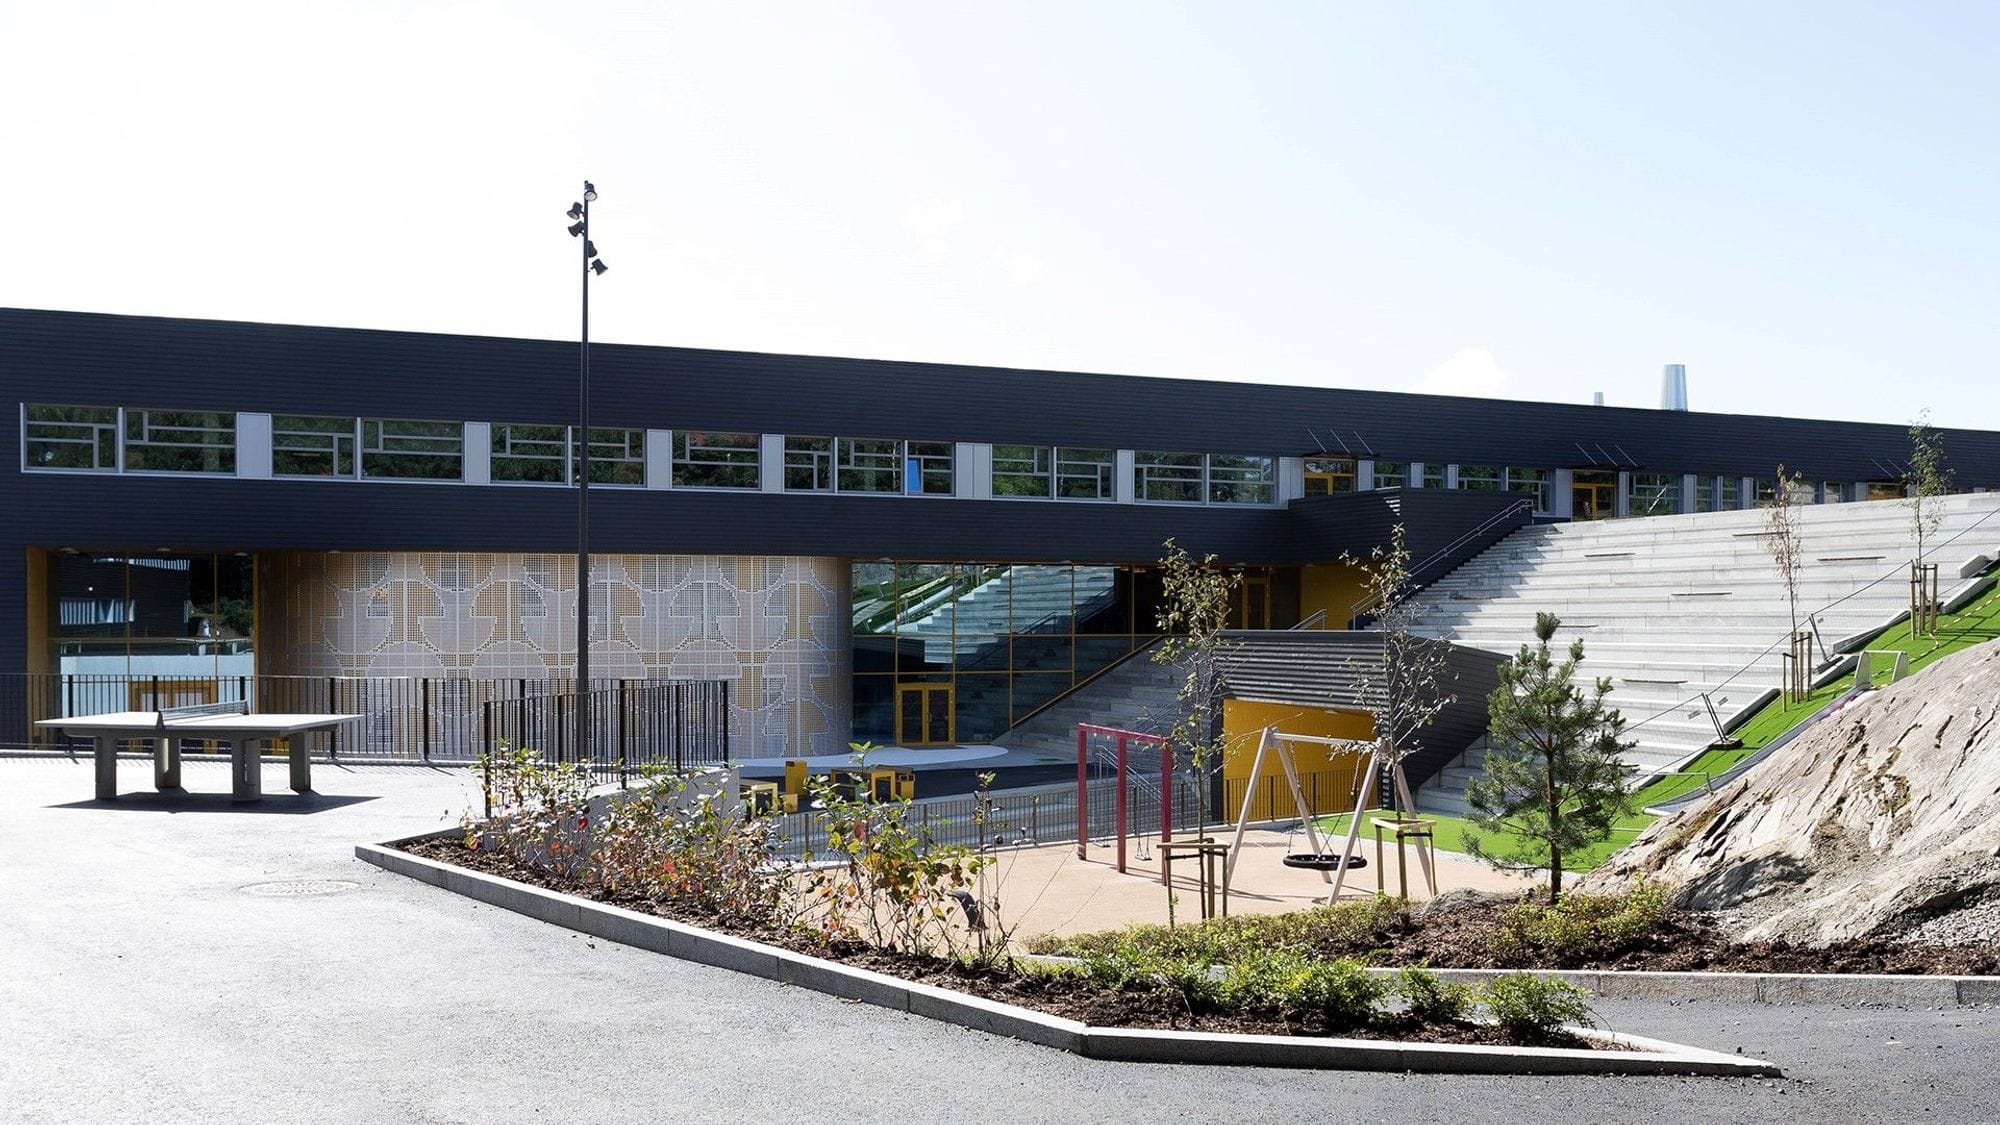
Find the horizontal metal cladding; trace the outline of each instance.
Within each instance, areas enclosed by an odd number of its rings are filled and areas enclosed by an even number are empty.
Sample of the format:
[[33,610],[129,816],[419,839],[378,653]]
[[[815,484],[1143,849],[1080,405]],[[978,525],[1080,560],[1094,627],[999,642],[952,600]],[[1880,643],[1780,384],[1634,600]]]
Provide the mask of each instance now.
[[[1228,694],[1239,698],[1319,707],[1366,708],[1365,685],[1380,682],[1384,645],[1382,633],[1371,631],[1230,632],[1225,671]],[[1404,763],[1411,786],[1423,784],[1486,732],[1488,696],[1498,683],[1499,655],[1444,642],[1419,639],[1415,643],[1445,650],[1445,682],[1439,686],[1451,699],[1432,723],[1416,735],[1416,747]]]
[[[1156,560],[1169,536],[1190,551],[1242,563],[1295,562],[1285,509],[976,500],[919,497],[599,488],[591,489],[591,546],[596,552],[831,556],[901,560],[1132,563]],[[0,536],[42,547],[193,550],[575,551],[576,495],[569,489],[354,481],[218,479],[80,474],[18,474],[11,525]]]
[[1433,489],[1391,489],[1378,491],[1345,493],[1294,500],[1289,506],[1295,556],[1302,561],[1323,562],[1339,558],[1344,553],[1363,560],[1375,546],[1388,544],[1395,525],[1404,525],[1406,546],[1413,568],[1456,545],[1472,553],[1530,520],[1526,513],[1489,528],[1492,534],[1466,541],[1466,537],[1521,503],[1521,495]]
[[[1876,480],[1909,457],[1906,426],[1748,416],[875,360],[597,344],[592,346],[593,424],[1004,443],[1063,444],[1148,450],[1301,455],[1322,451],[1386,460],[1770,476],[1778,462],[1812,479]],[[0,309],[0,374],[15,399],[54,398],[111,405],[317,413],[554,423],[573,416],[577,345],[567,342]],[[2000,433],[1946,429],[1943,444],[1961,487],[2000,486]]]

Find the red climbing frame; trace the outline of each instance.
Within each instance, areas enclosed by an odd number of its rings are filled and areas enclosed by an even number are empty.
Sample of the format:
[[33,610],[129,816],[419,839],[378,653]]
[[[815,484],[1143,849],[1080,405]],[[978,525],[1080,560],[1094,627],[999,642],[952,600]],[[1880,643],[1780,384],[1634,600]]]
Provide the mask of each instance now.
[[[1088,805],[1088,739],[1093,733],[1115,739],[1115,769],[1117,785],[1115,802],[1116,838],[1116,870],[1121,874],[1126,872],[1127,804],[1126,776],[1129,744],[1135,742],[1157,746],[1162,754],[1160,836],[1163,843],[1171,839],[1172,819],[1172,779],[1173,755],[1170,743],[1164,736],[1101,726],[1079,723],[1077,738],[1077,807],[1078,859],[1086,859],[1089,836]],[[1162,884],[1168,883],[1167,866],[1162,862]]]

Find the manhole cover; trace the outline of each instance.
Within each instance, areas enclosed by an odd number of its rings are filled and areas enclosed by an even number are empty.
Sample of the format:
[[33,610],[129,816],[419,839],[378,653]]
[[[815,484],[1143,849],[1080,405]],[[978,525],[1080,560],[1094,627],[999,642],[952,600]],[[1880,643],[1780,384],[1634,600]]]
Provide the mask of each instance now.
[[267,882],[248,885],[241,888],[244,892],[254,895],[272,897],[293,897],[337,894],[354,889],[360,885],[352,881],[322,879],[318,880],[294,880]]

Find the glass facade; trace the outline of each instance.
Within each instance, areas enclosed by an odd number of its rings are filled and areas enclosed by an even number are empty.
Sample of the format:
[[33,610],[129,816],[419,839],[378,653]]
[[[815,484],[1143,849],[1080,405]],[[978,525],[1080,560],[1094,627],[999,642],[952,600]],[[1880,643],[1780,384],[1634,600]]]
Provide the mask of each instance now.
[[[854,739],[882,743],[989,742],[1034,711],[1153,638],[1160,594],[1158,576],[1148,568],[996,563],[935,564],[871,562],[852,564],[852,600]],[[941,728],[932,720],[940,706],[949,721]]]
[[254,674],[254,565],[249,557],[223,554],[166,555],[151,553],[144,555],[54,555],[50,591],[59,672],[72,675],[155,676],[174,686],[161,692],[177,696],[172,702],[207,702],[216,677]]
[[[1127,485],[1117,470],[1122,456],[1132,457],[1131,499],[1152,503],[1272,505],[1278,503],[1278,458],[1251,454],[1209,454],[995,443],[986,487],[995,498],[1115,501]],[[236,475],[242,457],[255,466],[263,450],[241,448],[235,412],[22,403],[22,463],[25,470]],[[271,414],[271,472],[276,476],[461,482],[466,479],[465,422]],[[786,435],[782,440],[782,485],[785,491],[955,496],[959,447],[953,442]],[[1740,477],[1575,468],[1569,486],[1573,519],[1604,518],[1622,501],[1631,516],[1726,510],[1770,503],[1777,482],[1756,477],[1747,496]],[[1526,496],[1539,514],[1551,513],[1557,471],[1516,466],[1358,460],[1323,452],[1299,458],[1304,496],[1327,495],[1357,489],[1368,465],[1371,488],[1445,488]],[[676,487],[750,490],[763,488],[763,433],[675,430],[671,451],[659,459]],[[560,484],[572,482],[581,451],[575,426],[492,423],[485,457],[493,484]],[[590,438],[592,483],[633,487],[647,486],[647,429],[592,428]],[[1819,479],[1800,485],[1795,502],[1818,503],[1902,498],[1902,482],[1883,480],[1849,483]]]

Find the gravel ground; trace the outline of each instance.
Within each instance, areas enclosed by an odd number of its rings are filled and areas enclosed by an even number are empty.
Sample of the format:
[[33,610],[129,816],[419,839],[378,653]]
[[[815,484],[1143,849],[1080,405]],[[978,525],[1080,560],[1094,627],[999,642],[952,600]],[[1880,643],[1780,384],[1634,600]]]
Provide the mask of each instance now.
[[283,792],[281,769],[267,773],[267,799],[252,812],[228,804],[225,766],[190,764],[188,797],[146,795],[142,762],[121,771],[129,797],[114,806],[91,802],[88,764],[49,759],[0,759],[0,1083],[0,1117],[10,1121],[760,1121],[1229,1121],[1293,1117],[1457,1121],[1747,1121],[2000,1120],[1991,1060],[2000,1043],[2000,1010],[1922,1010],[1603,1003],[1598,1009],[1610,1027],[1774,1059],[1791,1077],[1775,1080],[1437,1077],[1101,1063],[618,947],[451,896],[354,861],[351,847],[449,824],[472,797],[461,776],[412,768],[316,769],[324,795],[299,801]]

